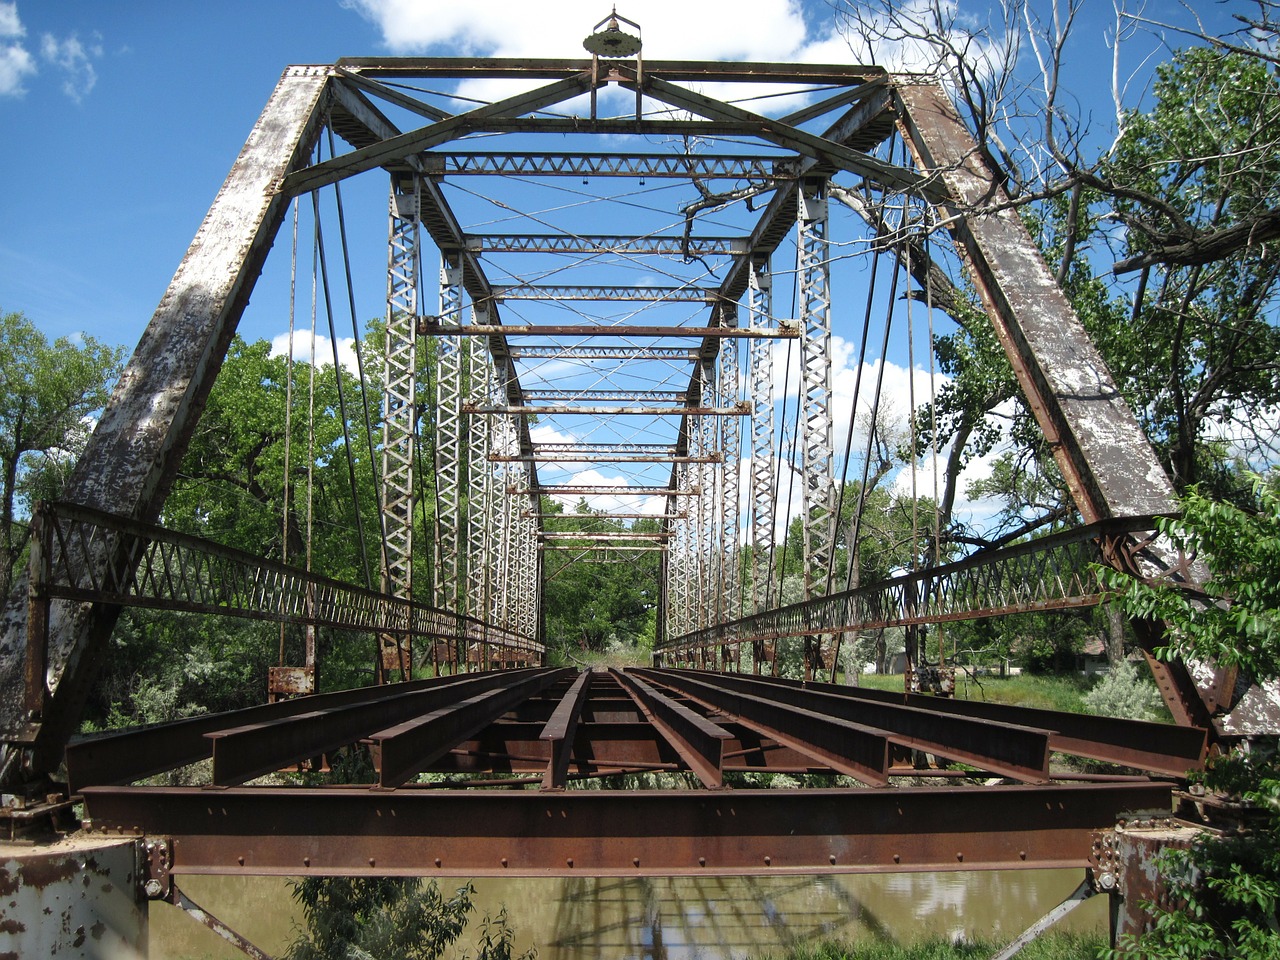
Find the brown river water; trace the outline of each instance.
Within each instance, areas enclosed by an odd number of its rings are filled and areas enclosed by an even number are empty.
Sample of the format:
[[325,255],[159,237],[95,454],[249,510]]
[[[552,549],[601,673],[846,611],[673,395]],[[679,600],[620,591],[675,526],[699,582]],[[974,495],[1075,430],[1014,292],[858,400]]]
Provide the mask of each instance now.
[[[884,939],[907,943],[931,936],[1013,938],[1068,896],[1084,875],[1079,870],[1018,870],[1014,871],[824,876],[534,879],[485,878],[474,881],[476,911],[467,933],[472,933],[487,910],[492,916],[505,903],[519,950],[536,945],[540,960],[673,960],[689,958],[736,960],[782,952],[794,944],[826,937]],[[295,932],[295,912],[286,882],[278,878],[183,877],[180,884],[189,897],[273,956],[283,953]],[[156,903],[150,912],[150,956],[156,960],[243,960],[244,955],[174,907]],[[1106,932],[1106,897],[1094,897],[1057,925],[1062,930]],[[474,942],[465,934],[456,946],[475,956]]]

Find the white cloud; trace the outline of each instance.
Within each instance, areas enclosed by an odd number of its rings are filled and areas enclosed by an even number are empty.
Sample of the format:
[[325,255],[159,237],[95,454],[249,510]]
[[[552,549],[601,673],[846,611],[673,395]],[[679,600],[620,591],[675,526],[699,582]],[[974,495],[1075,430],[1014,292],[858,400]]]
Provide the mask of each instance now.
[[103,50],[98,36],[86,45],[75,33],[60,41],[46,32],[41,38],[41,57],[64,73],[62,88],[66,95],[78,103],[95,87],[97,78],[96,70],[92,61],[102,56]]
[[22,44],[15,41],[26,35],[18,14],[16,2],[12,3],[0,2],[0,96],[21,97],[26,91],[23,85],[24,78],[35,74],[37,70],[34,58]]
[[23,82],[24,78],[37,73],[33,58],[24,48],[18,45],[0,45],[0,96],[22,96],[26,92]]
[[0,38],[23,37],[26,31],[19,19],[16,2],[0,2]]
[[[343,0],[344,5],[369,19],[381,30],[385,44],[393,53],[443,53],[459,56],[586,58],[582,42],[607,9],[597,0],[558,0],[553,4],[538,4],[520,0],[488,0],[483,4],[459,4],[443,7],[414,0]],[[835,32],[835,20],[827,15],[806,24],[800,0],[703,0],[697,4],[676,0],[648,0],[641,9],[620,11],[640,23],[644,57],[656,60],[851,62],[848,46]],[[527,82],[480,80],[462,84],[459,94],[487,102],[505,98],[531,86]],[[775,114],[791,106],[789,97],[744,104],[746,108]],[[608,113],[633,95],[608,87],[604,93]],[[559,112],[584,113],[585,100],[561,103]],[[718,85],[703,85],[700,91],[712,96],[725,95]],[[752,96],[772,92],[756,84]]]
[[[354,376],[359,376],[358,359],[355,350],[355,339],[350,337],[341,337],[337,340],[339,361],[344,370]],[[294,333],[293,360],[310,364],[313,358],[310,332],[303,331]],[[328,337],[317,334],[315,338],[314,351],[314,362],[320,367],[333,365],[333,351],[332,342]],[[270,356],[284,356],[288,354],[289,333],[282,333],[272,337]]]
[[[603,5],[597,0],[558,0],[553,4],[536,4],[521,0],[487,0],[482,4],[425,4],[417,0],[344,0],[344,5],[361,13],[380,28],[385,43],[395,53],[407,53],[447,46],[449,54],[512,57],[586,57],[582,42],[601,17]],[[798,0],[707,0],[694,4],[678,0],[648,0],[631,17],[639,23],[646,56],[657,59],[794,60],[810,41]]]
[[[658,496],[615,494],[586,495],[578,494],[556,495],[552,498],[571,510],[583,499],[592,511],[639,513],[661,515],[665,509],[665,498]],[[564,484],[574,486],[598,486],[621,487],[631,486],[630,479],[623,475],[609,476],[594,468],[577,472]]]

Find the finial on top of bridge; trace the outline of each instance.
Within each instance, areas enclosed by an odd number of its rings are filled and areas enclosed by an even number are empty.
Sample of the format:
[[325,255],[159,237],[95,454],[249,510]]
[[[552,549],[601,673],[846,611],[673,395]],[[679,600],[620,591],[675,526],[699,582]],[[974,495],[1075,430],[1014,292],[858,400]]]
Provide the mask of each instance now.
[[[596,57],[629,57],[638,54],[642,46],[642,41],[639,35],[641,31],[639,24],[618,14],[614,5],[611,14],[596,24],[591,35],[583,41],[584,48]],[[635,28],[637,34],[633,35],[622,30],[620,22]]]

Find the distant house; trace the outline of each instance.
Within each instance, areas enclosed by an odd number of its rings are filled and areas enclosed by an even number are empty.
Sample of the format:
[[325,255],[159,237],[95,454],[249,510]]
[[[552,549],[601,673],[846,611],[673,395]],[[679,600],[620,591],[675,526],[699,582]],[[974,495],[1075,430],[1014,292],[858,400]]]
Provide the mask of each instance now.
[[1109,662],[1106,655],[1106,645],[1101,637],[1094,636],[1087,639],[1084,644],[1082,651],[1077,657],[1077,669],[1083,674],[1090,676],[1099,673],[1106,673],[1109,668]]

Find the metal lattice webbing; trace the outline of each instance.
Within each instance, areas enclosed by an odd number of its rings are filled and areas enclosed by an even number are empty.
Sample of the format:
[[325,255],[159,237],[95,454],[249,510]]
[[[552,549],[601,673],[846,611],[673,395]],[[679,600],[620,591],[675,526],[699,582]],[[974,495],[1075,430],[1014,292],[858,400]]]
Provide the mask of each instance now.
[[[414,470],[417,409],[417,334],[420,207],[417,176],[407,182],[393,178],[389,200],[387,302],[385,331],[381,510],[383,518],[382,592],[411,600],[413,585]],[[411,670],[412,652],[408,634],[381,637],[380,676],[388,669],[399,670],[407,680]]]
[[[464,405],[462,442],[466,461],[465,502],[462,529],[462,549],[465,573],[462,582],[465,593],[460,599],[461,608],[471,617],[487,616],[491,573],[490,569],[492,541],[488,531],[490,519],[488,512],[492,506],[492,479],[488,461],[490,445],[490,418],[466,414]],[[484,343],[476,338],[467,338],[464,345],[464,382],[471,398],[487,398],[491,387],[491,361]],[[473,304],[473,310],[478,316],[485,308]]]
[[[449,609],[461,610],[458,592],[462,579],[462,498],[464,470],[462,452],[463,351],[466,347],[465,341],[455,337],[434,337],[438,368],[437,378],[436,477],[438,548],[438,576],[435,593],[436,604]],[[458,262],[446,256],[442,257],[440,287],[440,310],[442,315],[455,315],[461,308],[462,269]]]
[[[739,489],[741,452],[741,425],[738,418],[719,417],[721,461],[719,465],[722,486],[721,509],[722,513],[721,556],[724,605],[719,619],[731,619],[741,615],[741,578],[739,569],[740,521]],[[722,404],[733,405],[740,401],[741,390],[737,341],[725,340],[721,347],[719,362],[719,399]],[[722,310],[722,317],[731,312]]]
[[831,413],[831,320],[825,183],[806,183],[800,193],[798,238],[802,335],[801,373],[803,398],[802,415],[802,465],[804,476],[804,515],[803,532],[806,599],[827,592],[827,572],[834,542],[835,498],[833,459],[833,425]]
[[1098,572],[1116,553],[1142,553],[1155,524],[1149,516],[1099,522],[1001,550],[978,554],[957,562],[760,613],[724,625],[669,638],[662,649],[692,650],[720,644],[783,637],[808,637],[872,629],[974,619],[1011,614],[1097,605],[1109,597]]
[[[753,339],[750,344],[750,375],[752,410],[751,429],[751,475],[752,610],[759,613],[767,608],[772,574],[772,550],[775,522],[774,413],[772,341],[765,339]],[[772,280],[766,264],[752,266],[749,287],[750,322],[752,327],[764,327],[772,313]]]
[[382,472],[382,504],[386,538],[382,590],[407,598],[412,596],[412,565],[414,494],[413,485],[414,445],[417,409],[416,356],[416,317],[418,312],[419,214],[416,176],[407,185],[398,181],[392,184],[389,207],[387,313],[385,340]]
[[[481,620],[339,581],[187,535],[80,506],[62,503],[43,503],[38,509],[42,540],[42,564],[32,588],[37,601],[65,600],[115,604],[368,631],[396,631],[429,638],[480,638],[495,630]],[[542,649],[531,637],[503,630],[502,642],[537,655]]]

